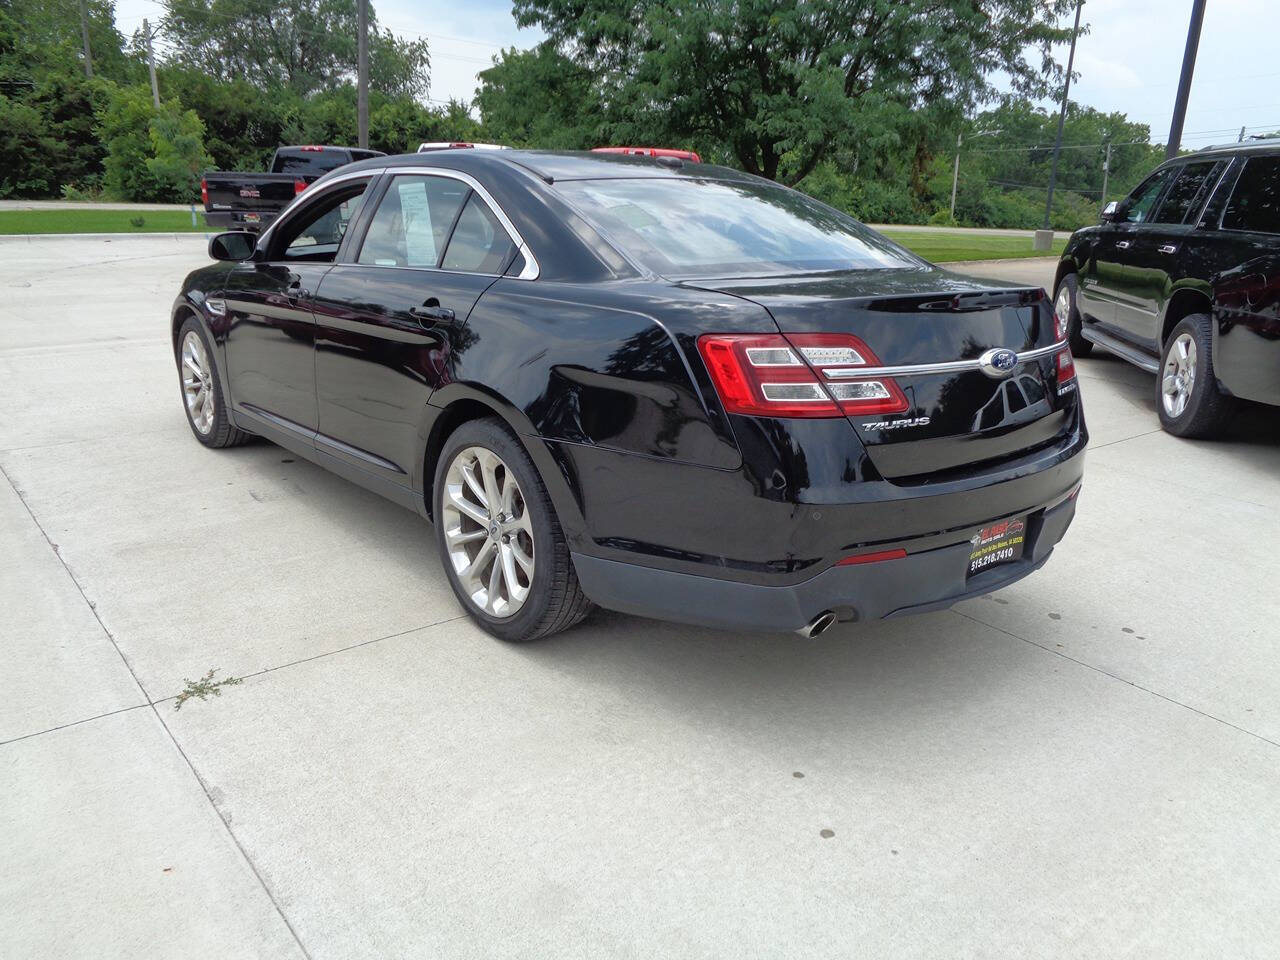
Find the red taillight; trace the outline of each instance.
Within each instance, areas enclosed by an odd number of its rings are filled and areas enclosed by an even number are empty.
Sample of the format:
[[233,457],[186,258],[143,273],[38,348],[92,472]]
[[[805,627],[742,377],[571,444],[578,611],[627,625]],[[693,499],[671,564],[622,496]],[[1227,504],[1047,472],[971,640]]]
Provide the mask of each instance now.
[[[1057,378],[1059,383],[1065,382],[1074,378],[1076,374],[1072,354],[1068,345],[1056,355]],[[1059,316],[1055,310],[1054,314],[1055,334],[1057,341],[1065,341],[1068,337],[1069,330],[1067,321]]]
[[202,203],[207,207],[209,203],[209,192],[207,180],[202,178],[201,183],[201,189]]
[[834,373],[856,373],[857,368],[879,366],[879,361],[863,341],[850,334],[725,335],[712,334],[699,337],[698,346],[726,412],[755,416],[824,418],[905,412],[910,406],[895,381],[886,377],[833,376]]
[[890,550],[846,556],[835,565],[852,565],[878,562],[904,558],[908,555],[905,549],[900,548]]
[[294,184],[295,196],[299,195],[307,189],[308,185],[304,180],[295,180]]

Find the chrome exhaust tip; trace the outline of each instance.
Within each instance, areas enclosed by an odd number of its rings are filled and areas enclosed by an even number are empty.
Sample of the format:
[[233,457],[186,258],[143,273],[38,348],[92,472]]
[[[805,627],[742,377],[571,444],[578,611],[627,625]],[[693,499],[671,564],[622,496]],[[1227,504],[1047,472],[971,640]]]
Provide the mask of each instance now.
[[837,622],[837,615],[830,609],[817,615],[805,626],[795,631],[801,638],[812,639],[817,637]]

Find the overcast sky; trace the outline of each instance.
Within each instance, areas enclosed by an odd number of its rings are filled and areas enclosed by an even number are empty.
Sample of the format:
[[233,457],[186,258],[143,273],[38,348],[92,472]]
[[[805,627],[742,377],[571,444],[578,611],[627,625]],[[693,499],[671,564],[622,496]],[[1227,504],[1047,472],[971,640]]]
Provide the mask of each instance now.
[[[1075,68],[1080,77],[1071,90],[1072,99],[1108,111],[1117,110],[1151,126],[1153,141],[1162,142],[1167,138],[1192,0],[1088,0],[1081,18],[1091,29],[1079,42]],[[1280,0],[1209,0],[1183,138],[1186,148],[1234,140],[1242,125],[1254,132],[1280,130],[1280,62],[1274,51],[1280,20]],[[432,54],[431,99],[443,101],[451,97],[470,99],[476,85],[475,76],[503,46],[530,47],[542,37],[538,32],[516,30],[509,0],[372,0],[380,22],[401,34],[428,37]],[[117,0],[117,22],[127,36],[146,16],[157,20],[164,10],[159,0]],[[1064,44],[1057,57],[1065,64],[1068,52]]]

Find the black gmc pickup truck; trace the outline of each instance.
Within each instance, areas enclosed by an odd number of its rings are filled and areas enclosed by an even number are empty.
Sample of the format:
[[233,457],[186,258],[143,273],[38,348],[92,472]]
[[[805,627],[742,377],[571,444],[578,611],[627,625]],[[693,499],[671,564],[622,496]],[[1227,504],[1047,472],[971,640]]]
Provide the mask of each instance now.
[[348,163],[385,155],[379,151],[333,146],[283,146],[276,149],[269,173],[222,171],[209,172],[202,180],[201,188],[206,224],[212,227],[259,230],[270,224],[293,198],[322,175]]

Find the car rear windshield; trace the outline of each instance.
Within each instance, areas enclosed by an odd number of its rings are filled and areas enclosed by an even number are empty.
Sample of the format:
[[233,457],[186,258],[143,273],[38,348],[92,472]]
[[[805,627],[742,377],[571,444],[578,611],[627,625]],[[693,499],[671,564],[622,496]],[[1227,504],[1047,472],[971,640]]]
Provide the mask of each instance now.
[[278,150],[275,156],[272,172],[298,175],[302,174],[319,175],[330,171],[351,162],[351,154],[347,150],[335,149],[306,150],[298,149]]
[[560,181],[556,184],[565,197],[588,221],[635,260],[657,274],[668,277],[732,277],[919,266],[919,259],[852,219],[796,191],[764,183],[681,177]]

